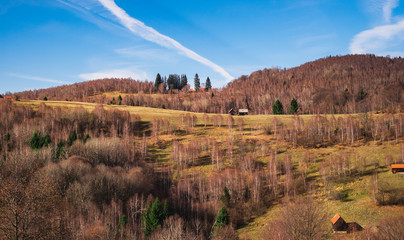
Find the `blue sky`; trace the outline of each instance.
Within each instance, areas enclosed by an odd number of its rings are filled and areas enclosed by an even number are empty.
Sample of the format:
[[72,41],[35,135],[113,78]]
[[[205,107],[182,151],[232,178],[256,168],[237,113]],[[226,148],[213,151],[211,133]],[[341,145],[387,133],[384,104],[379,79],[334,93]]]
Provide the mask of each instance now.
[[215,87],[222,87],[233,79],[259,69],[275,67],[289,68],[330,55],[343,55],[353,53],[372,53],[377,55],[404,56],[404,0],[304,0],[300,1],[282,0],[225,0],[221,1],[201,0],[173,0],[169,1],[147,0],[0,0],[0,93],[43,88],[107,77],[130,77],[134,79],[154,81],[156,74],[167,75],[171,73],[187,74],[190,83],[197,72],[203,83],[208,75]]

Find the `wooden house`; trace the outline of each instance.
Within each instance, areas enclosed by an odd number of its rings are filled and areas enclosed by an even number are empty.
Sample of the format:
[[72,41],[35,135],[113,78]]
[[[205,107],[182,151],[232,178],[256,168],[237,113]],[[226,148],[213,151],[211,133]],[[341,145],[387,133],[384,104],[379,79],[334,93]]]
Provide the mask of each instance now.
[[348,227],[347,224],[343,218],[339,216],[338,212],[331,220],[332,224],[332,228],[334,232],[346,232]]
[[393,164],[391,165],[392,169],[392,173],[394,174],[398,173],[400,174],[404,174],[404,164]]
[[248,109],[239,109],[238,114],[241,115],[248,115]]
[[350,233],[363,230],[363,229],[358,223],[354,222],[347,223],[338,213],[331,219],[332,224],[332,228],[335,233]]

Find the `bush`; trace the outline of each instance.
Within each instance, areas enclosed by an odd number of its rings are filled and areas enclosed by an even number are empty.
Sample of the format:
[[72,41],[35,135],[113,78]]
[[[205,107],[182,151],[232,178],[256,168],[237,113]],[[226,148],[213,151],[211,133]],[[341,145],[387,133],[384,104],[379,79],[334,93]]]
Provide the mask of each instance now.
[[297,239],[301,240],[318,239],[327,239],[331,232],[327,211],[323,205],[316,203],[311,199],[298,199],[296,202],[287,204],[287,205],[281,208],[279,217],[268,224],[268,228],[263,231],[262,236],[263,239]]
[[397,186],[391,182],[387,182],[383,181],[384,182],[379,182],[378,190],[376,194],[375,195],[376,203],[379,205],[403,205],[404,203],[404,190],[401,186]]

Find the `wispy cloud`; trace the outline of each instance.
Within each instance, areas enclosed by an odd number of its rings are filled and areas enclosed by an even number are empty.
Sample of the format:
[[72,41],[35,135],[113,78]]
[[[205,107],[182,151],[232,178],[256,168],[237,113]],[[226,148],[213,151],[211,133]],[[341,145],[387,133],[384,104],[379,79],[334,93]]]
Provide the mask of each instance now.
[[152,60],[156,61],[156,60],[160,61],[169,62],[170,63],[178,61],[174,53],[170,50],[165,49],[161,48],[157,49],[158,48],[150,48],[146,46],[135,46],[137,47],[133,47],[125,48],[115,49],[115,52],[123,56],[134,57],[138,59]]
[[394,8],[398,7],[399,0],[362,0],[365,8],[369,11],[378,15],[381,15],[386,23],[389,23],[391,20],[392,12]]
[[378,26],[361,32],[354,36],[350,44],[350,52],[354,54],[374,53],[381,55],[394,55],[398,53],[402,53],[402,51],[398,51],[394,48],[400,47],[401,49],[404,44],[404,18],[395,23],[390,23],[392,16],[392,10],[398,6],[398,0],[379,0],[381,1],[376,1],[381,7],[383,14],[384,20],[389,23],[384,25]]
[[[117,21],[131,32],[136,35],[146,40],[154,43],[169,49],[175,50],[189,58],[198,62],[210,68],[214,71],[222,75],[228,81],[235,79],[225,69],[211,61],[201,56],[195,52],[187,48],[174,39],[160,33],[151,27],[147,26],[142,22],[132,17],[124,10],[117,5],[114,0],[97,0],[104,8],[108,10],[110,14],[109,16],[103,12],[99,8],[89,6],[88,1],[80,0],[74,0],[76,3],[84,5],[85,9],[93,11],[99,11],[100,14],[108,18],[112,21]],[[65,2],[72,1],[70,0],[62,0]]]
[[404,38],[404,19],[394,24],[385,25],[376,27],[372,29],[361,32],[354,37],[350,45],[350,52],[353,53],[363,54],[364,53],[377,53],[384,52],[388,48],[403,44]]
[[15,73],[9,73],[6,75],[13,77],[23,79],[38,81],[52,83],[65,84],[69,84],[69,82],[68,82],[57,80],[46,78],[36,76],[26,75]]
[[79,77],[85,80],[91,80],[109,78],[131,78],[137,80],[148,80],[149,78],[147,73],[145,72],[138,72],[132,69],[109,69],[111,70],[107,70],[91,73],[84,73],[79,75]]
[[385,0],[382,8],[383,9],[383,13],[384,19],[386,22],[390,22],[392,13],[392,10],[398,6],[398,4],[399,0]]

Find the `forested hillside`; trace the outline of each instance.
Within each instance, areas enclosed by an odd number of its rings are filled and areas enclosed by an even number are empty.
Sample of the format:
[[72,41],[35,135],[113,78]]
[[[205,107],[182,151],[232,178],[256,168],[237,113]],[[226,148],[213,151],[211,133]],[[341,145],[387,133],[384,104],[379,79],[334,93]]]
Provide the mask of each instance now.
[[349,113],[391,109],[397,110],[404,100],[404,59],[398,58],[377,57],[373,55],[348,55],[339,57],[330,57],[307,63],[298,67],[286,70],[274,69],[266,69],[254,72],[249,76],[244,76],[231,83],[224,89],[222,94],[233,96],[238,106],[251,108],[255,113],[260,114],[270,113],[271,106],[278,98],[285,106],[285,112],[287,112],[292,98],[297,99],[301,113]]
[[315,231],[316,239],[332,238],[329,220],[337,212],[350,221],[356,221],[366,229],[355,239],[386,239],[387,234],[404,234],[402,219],[404,208],[403,178],[391,172],[390,163],[404,163],[404,114],[316,115],[274,116],[270,115],[239,116],[193,113],[159,109],[74,102],[14,101],[5,99],[0,101],[0,239],[191,239],[267,239],[276,234],[289,236],[297,231],[302,234],[295,239],[304,239],[310,225],[300,224],[295,216],[314,215],[309,223],[318,226]]
[[[46,89],[22,92],[16,94],[19,98],[28,99],[43,99],[67,101],[78,101],[150,107],[213,113],[226,113],[231,109],[248,108],[251,114],[273,114],[273,105],[278,98],[283,107],[283,113],[290,113],[290,103],[293,98],[297,100],[298,113],[355,113],[373,111],[391,111],[396,112],[403,109],[404,91],[404,59],[400,58],[378,57],[371,55],[348,55],[346,56],[328,57],[304,64],[298,67],[287,69],[272,68],[254,72],[248,76],[242,76],[221,89],[212,89],[196,92],[189,92],[189,85],[181,83],[182,89],[172,88],[170,83],[165,77],[160,85],[128,79],[104,79]],[[103,94],[107,92],[114,92],[125,93],[119,101],[117,95]]]

